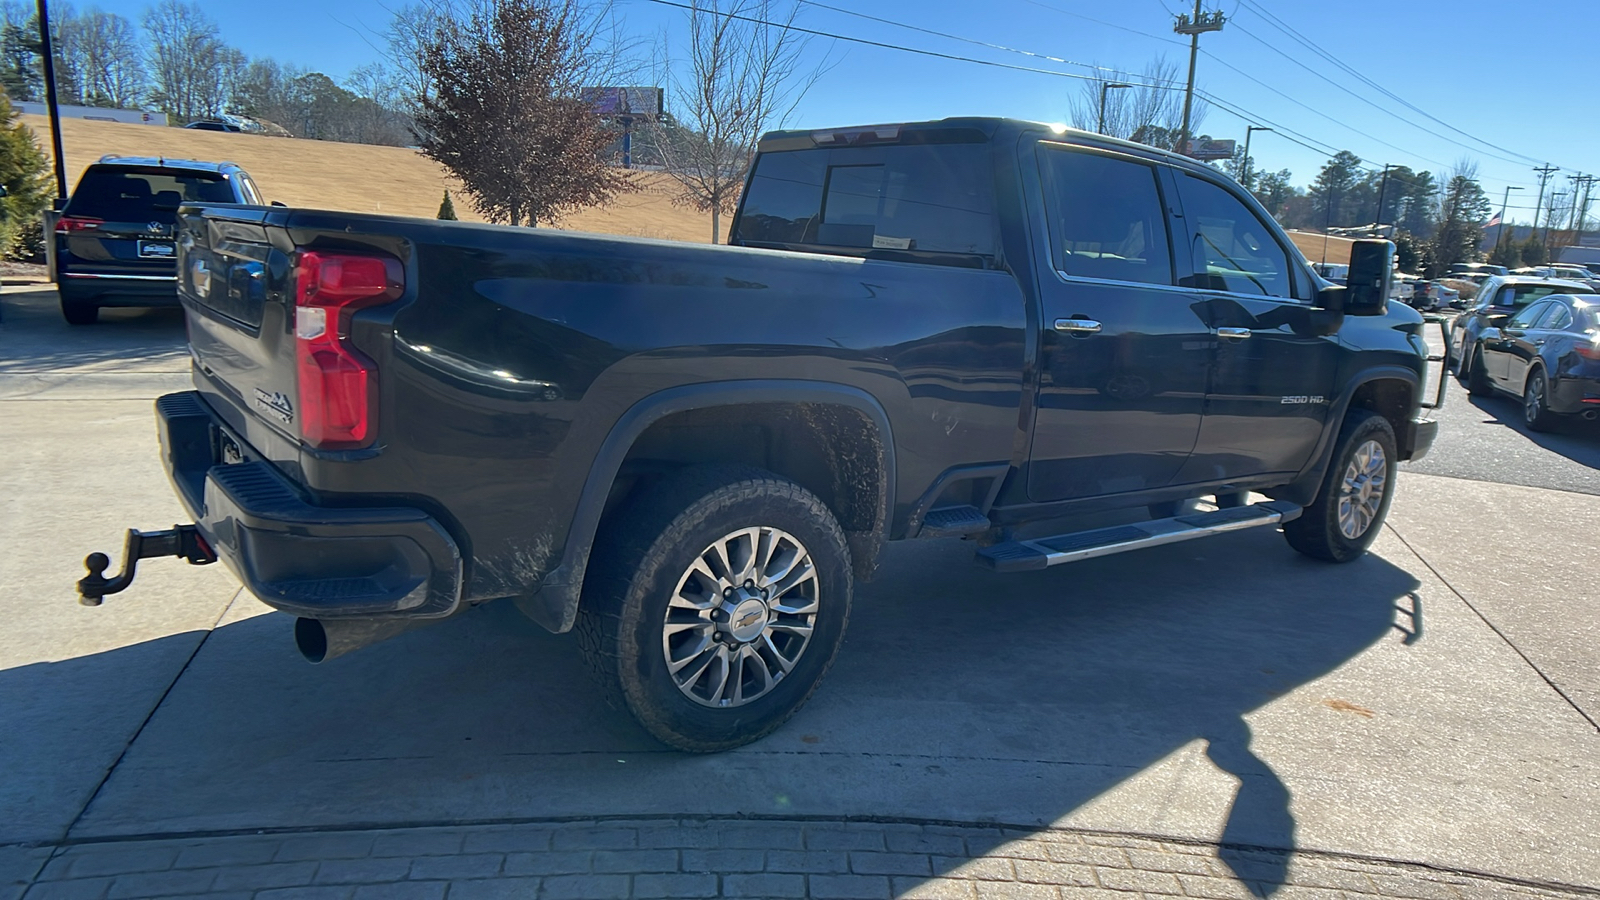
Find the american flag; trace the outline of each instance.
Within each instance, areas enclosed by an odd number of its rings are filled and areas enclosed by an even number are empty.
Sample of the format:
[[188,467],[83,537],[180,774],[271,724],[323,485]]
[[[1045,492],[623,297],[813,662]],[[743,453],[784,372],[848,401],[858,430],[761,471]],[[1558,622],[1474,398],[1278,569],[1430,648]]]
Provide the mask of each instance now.
[[1485,227],[1493,227],[1499,225],[1501,222],[1501,215],[1496,212],[1486,224]]

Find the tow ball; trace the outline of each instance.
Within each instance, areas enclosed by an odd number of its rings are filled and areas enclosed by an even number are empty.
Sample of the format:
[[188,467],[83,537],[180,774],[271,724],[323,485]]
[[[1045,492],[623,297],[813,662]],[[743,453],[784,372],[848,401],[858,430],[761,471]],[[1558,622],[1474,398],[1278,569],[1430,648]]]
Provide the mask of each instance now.
[[131,529],[127,532],[123,571],[108,580],[103,574],[112,561],[106,554],[97,552],[87,555],[84,564],[90,574],[76,582],[81,604],[87,606],[100,606],[105,596],[123,591],[133,583],[139,559],[174,556],[183,558],[193,565],[205,565],[217,562],[217,556],[199,532],[196,525],[175,525],[171,530],[144,532]]

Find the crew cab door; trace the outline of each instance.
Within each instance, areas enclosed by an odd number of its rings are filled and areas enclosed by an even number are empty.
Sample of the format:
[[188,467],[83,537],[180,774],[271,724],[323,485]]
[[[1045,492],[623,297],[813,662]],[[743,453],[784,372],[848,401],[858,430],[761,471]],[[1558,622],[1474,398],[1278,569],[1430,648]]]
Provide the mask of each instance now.
[[1178,479],[1182,483],[1224,482],[1267,474],[1298,471],[1310,458],[1327,424],[1339,355],[1338,337],[1312,334],[1313,283],[1298,257],[1244,199],[1221,181],[1175,170],[1186,238],[1178,253],[1182,282],[1195,289],[1196,306],[1204,306],[1216,347],[1202,425],[1194,452]]
[[1045,502],[1158,488],[1171,483],[1192,450],[1201,421],[1213,337],[1188,292],[1176,286],[1170,232],[1169,179],[1164,166],[1133,155],[1043,141],[1034,147],[1042,194],[1043,234],[1035,236],[1035,258],[1042,316],[1039,387],[1027,488],[1031,501]]

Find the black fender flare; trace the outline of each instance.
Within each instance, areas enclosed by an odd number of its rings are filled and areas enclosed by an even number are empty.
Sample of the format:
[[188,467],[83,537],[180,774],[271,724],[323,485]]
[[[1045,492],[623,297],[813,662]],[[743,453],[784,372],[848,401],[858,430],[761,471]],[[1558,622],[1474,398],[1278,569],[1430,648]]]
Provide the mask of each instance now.
[[[1421,378],[1414,369],[1398,365],[1380,365],[1359,371],[1353,378],[1349,379],[1340,393],[1332,402],[1326,423],[1316,448],[1305,466],[1287,486],[1268,493],[1275,499],[1283,499],[1303,506],[1312,502],[1324,478],[1341,428],[1355,394],[1363,385],[1380,380],[1400,380],[1409,384],[1413,392],[1413,403],[1407,419],[1414,419],[1421,388]],[[1397,433],[1396,438],[1401,444],[1403,458],[1410,439],[1405,433]]]
[[564,633],[575,624],[586,568],[607,499],[620,467],[636,440],[655,422],[672,414],[711,407],[765,403],[802,403],[848,407],[863,414],[879,433],[880,466],[886,482],[879,512],[880,532],[886,533],[894,511],[896,476],[894,439],[888,416],[879,402],[862,389],[836,383],[805,380],[772,379],[701,383],[665,389],[637,401],[614,424],[595,455],[570,524],[560,565],[542,578],[537,593],[517,598],[516,605],[529,617],[552,632]]

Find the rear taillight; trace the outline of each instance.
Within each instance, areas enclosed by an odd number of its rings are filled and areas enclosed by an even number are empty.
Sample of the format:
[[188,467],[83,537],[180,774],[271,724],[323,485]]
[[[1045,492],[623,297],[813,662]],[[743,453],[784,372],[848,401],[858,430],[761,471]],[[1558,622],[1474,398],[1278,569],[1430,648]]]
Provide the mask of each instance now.
[[1574,347],[1575,352],[1581,357],[1591,360],[1600,360],[1600,335],[1587,341],[1579,341],[1575,342]]
[[398,260],[384,257],[305,251],[297,256],[295,327],[300,434],[307,443],[322,449],[348,449],[370,443],[376,432],[376,387],[372,380],[376,365],[348,342],[350,319],[357,310],[395,300],[403,289],[403,272]]
[[69,234],[75,232],[97,230],[104,224],[104,220],[90,217],[72,216],[64,216],[57,221],[55,228],[57,234]]

